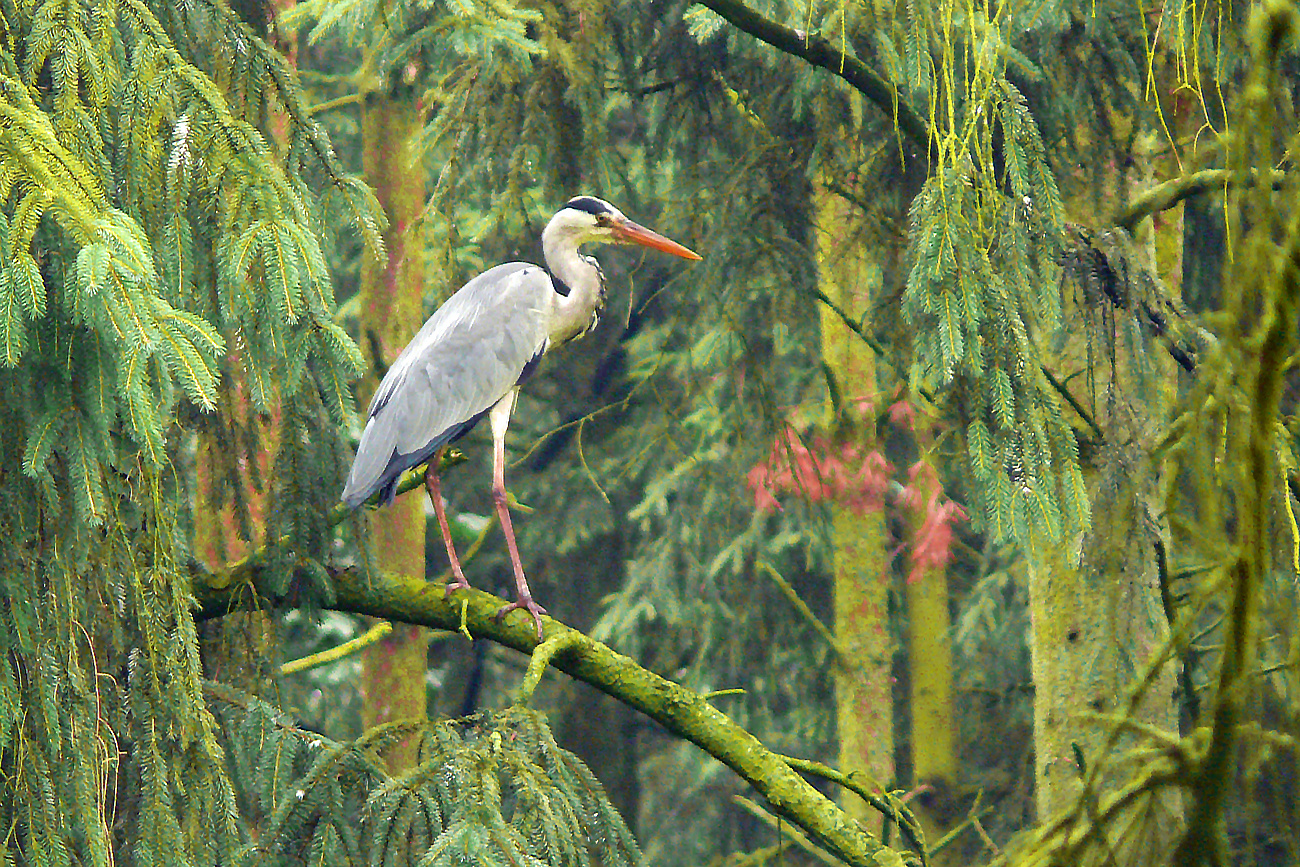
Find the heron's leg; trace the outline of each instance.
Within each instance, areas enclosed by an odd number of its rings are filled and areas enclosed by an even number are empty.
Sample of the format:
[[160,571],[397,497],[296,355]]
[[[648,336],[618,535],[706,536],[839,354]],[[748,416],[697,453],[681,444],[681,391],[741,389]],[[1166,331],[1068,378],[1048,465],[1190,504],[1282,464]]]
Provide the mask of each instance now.
[[444,449],[439,449],[426,466],[425,484],[431,498],[454,578],[447,583],[445,592],[446,596],[458,589],[470,587],[464,576],[455,550],[442,500],[438,468]]
[[543,634],[541,616],[546,611],[533,600],[526,581],[508,509],[508,502],[504,479],[505,457],[505,435],[517,393],[515,389],[492,408],[489,415],[494,443],[494,459],[493,498],[503,532],[506,538],[516,581],[516,601],[501,608],[496,615],[498,621],[512,610],[521,609],[528,611],[532,616],[536,625],[538,641],[542,640]]

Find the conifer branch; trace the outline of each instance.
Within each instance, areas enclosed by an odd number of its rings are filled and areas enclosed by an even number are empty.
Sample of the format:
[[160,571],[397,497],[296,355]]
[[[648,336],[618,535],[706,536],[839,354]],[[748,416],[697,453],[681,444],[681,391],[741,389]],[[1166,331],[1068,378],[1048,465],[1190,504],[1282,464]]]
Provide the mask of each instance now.
[[[916,143],[933,152],[932,133],[926,120],[901,98],[896,87],[863,62],[835,48],[833,44],[821,36],[786,27],[762,16],[738,0],[699,0],[700,4],[711,10],[740,30],[785,53],[802,59],[814,66],[827,70],[852,86],[896,121],[898,128]],[[1142,219],[1173,207],[1187,198],[1229,186],[1234,182],[1233,172],[1227,169],[1206,169],[1161,183],[1134,198],[1116,218],[1114,225],[1131,231]],[[1249,183],[1258,183],[1261,176],[1270,177],[1273,189],[1279,189],[1286,177],[1283,170],[1252,173]]]
[[[847,327],[882,358],[887,358],[887,354],[881,345],[862,325],[851,317],[819,289],[813,287],[804,291],[836,314]],[[1089,427],[1100,442],[1104,442],[1106,437],[1099,425],[1078,402],[1064,385],[1053,374],[1044,363],[1040,368],[1049,383]],[[934,397],[926,390],[922,388],[921,393],[930,400]]]
[[863,62],[837,49],[823,37],[786,27],[762,16],[738,0],[698,0],[702,4],[739,29],[787,54],[800,58],[812,65],[827,70],[851,85],[895,121],[899,129],[916,143],[928,151],[934,151],[934,141],[927,121],[902,99],[896,87]]
[[316,742],[331,748],[339,747],[339,743],[319,732],[298,725],[290,716],[225,682],[205,679],[202,683],[203,692],[209,697],[224,704],[239,708],[246,712],[253,710],[259,704],[274,714],[273,723],[279,729],[303,740]]
[[[542,620],[551,637],[568,634],[552,665],[650,717],[670,731],[690,741],[732,769],[768,800],[773,811],[798,825],[839,858],[856,867],[876,867],[875,853],[888,854],[890,850],[792,769],[786,761],[697,693],[682,687],[646,669],[604,645],[547,617]],[[449,599],[444,597],[443,586],[404,576],[337,569],[331,576],[335,610],[406,623],[455,630],[463,618],[472,634],[530,654],[538,644],[531,619],[511,616],[498,623],[495,616],[504,600],[476,589],[462,590]],[[193,588],[201,610],[196,616],[219,616],[233,609],[267,602],[258,587],[259,569],[249,568],[242,583],[226,582],[219,587],[197,575]]]
[[[304,103],[301,88],[297,81],[297,71],[286,61],[281,53],[255,32],[226,4],[213,2],[208,4],[211,13],[221,18],[227,27],[236,30],[261,59],[263,68],[270,77],[280,98],[282,110],[302,133],[318,162],[333,186],[342,191],[348,188],[347,174],[339,162],[321,128],[310,116],[315,112]],[[366,220],[383,220],[382,210],[372,203],[366,214],[356,208],[354,203],[354,217],[358,224]]]

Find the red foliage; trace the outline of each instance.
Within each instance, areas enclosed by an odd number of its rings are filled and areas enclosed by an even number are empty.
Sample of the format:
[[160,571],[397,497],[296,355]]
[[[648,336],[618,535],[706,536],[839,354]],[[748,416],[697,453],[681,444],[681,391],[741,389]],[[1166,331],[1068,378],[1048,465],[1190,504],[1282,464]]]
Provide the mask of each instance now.
[[[753,492],[755,509],[765,512],[783,508],[777,496],[791,493],[810,503],[825,501],[837,503],[860,515],[882,510],[894,468],[880,452],[852,442],[836,444],[820,433],[806,442],[789,424],[776,437],[766,459],[753,467],[746,475],[746,486]],[[920,460],[909,469],[909,481],[897,498],[896,505],[922,518],[912,538],[908,582],[918,581],[927,570],[945,568],[952,558],[953,524],[968,517],[963,507],[944,497],[943,487],[933,466]],[[910,402],[901,399],[889,407],[890,422],[912,430],[916,412]],[[859,399],[856,406],[867,415],[873,406],[869,399]]]
[[900,503],[915,513],[923,515],[920,525],[913,534],[911,556],[912,566],[907,579],[910,584],[919,581],[927,570],[942,569],[950,562],[954,522],[968,518],[965,510],[955,502],[943,499],[943,489],[933,465],[920,460],[909,469],[909,485],[904,488],[900,496]]
[[891,423],[907,430],[912,430],[916,412],[915,407],[907,399],[900,399],[889,407],[889,415]]
[[879,451],[871,450],[864,454],[861,446],[846,442],[837,447],[825,436],[817,435],[812,438],[810,448],[792,427],[788,426],[777,436],[767,459],[753,467],[746,476],[746,484],[754,492],[755,508],[761,511],[782,508],[775,496],[780,493],[792,493],[812,503],[827,500],[840,503],[859,513],[881,510],[892,467]]

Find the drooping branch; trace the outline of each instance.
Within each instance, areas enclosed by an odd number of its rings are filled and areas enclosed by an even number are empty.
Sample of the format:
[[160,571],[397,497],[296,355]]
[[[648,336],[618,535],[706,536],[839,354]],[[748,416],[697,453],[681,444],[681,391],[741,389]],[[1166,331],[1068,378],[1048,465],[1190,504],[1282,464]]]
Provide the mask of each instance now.
[[[1296,350],[1295,323],[1300,306],[1300,217],[1292,213],[1284,220],[1270,208],[1270,197],[1259,189],[1251,202],[1242,202],[1239,220],[1253,224],[1246,232],[1271,244],[1275,232],[1285,239],[1272,256],[1246,238],[1237,241],[1236,286],[1225,312],[1241,325],[1228,334],[1241,354],[1234,380],[1225,379],[1245,396],[1245,407],[1233,421],[1245,442],[1223,477],[1225,485],[1232,485],[1235,536],[1228,577],[1223,647],[1209,738],[1199,759],[1187,814],[1187,833],[1174,852],[1173,863],[1221,865],[1229,861],[1225,817],[1236,771],[1237,743],[1255,672],[1261,599],[1274,565],[1269,530],[1275,505],[1277,426],[1287,367],[1282,362]],[[1280,121],[1275,100],[1289,89],[1280,83],[1280,53],[1300,28],[1295,6],[1285,0],[1269,0],[1253,9],[1249,31],[1255,37],[1254,62],[1246,82],[1242,129],[1235,140],[1229,164],[1251,167],[1265,154],[1272,156],[1275,128]]]
[[860,60],[837,49],[823,37],[786,27],[762,16],[738,0],[698,0],[702,4],[739,29],[787,54],[800,58],[812,65],[830,72],[851,85],[896,122],[899,129],[924,150],[930,151],[934,146],[928,122],[910,106],[898,92],[897,88]]
[[[663,678],[579,632],[573,631],[552,662],[557,669],[589,684],[655,720],[670,731],[685,738],[731,768],[766,798],[774,811],[792,821],[847,863],[859,867],[876,867],[876,853],[889,854],[887,848],[791,768],[789,764],[700,695]],[[530,618],[511,616],[498,623],[494,617],[504,600],[472,588],[445,599],[442,585],[406,578],[343,569],[332,574],[336,610],[394,621],[453,630],[464,627],[477,638],[490,640],[529,654],[538,643]],[[229,576],[195,576],[194,589],[202,617],[219,616],[231,610],[268,603],[256,584],[261,570],[251,563],[241,569],[241,581],[231,581]],[[568,628],[550,618],[543,618],[547,634],[553,638]]]

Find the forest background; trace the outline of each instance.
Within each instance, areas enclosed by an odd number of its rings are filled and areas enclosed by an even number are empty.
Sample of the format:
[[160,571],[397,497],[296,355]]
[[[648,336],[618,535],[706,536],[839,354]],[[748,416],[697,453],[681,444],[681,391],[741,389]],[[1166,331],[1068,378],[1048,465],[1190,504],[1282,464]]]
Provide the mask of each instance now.
[[[943,0],[827,4],[465,0],[112,0],[0,0],[0,848],[4,864],[855,864],[1300,863],[1297,769],[1297,316],[1300,240],[1294,171],[1297,13],[1287,0],[977,4]],[[443,599],[444,557],[418,489],[385,510],[346,514],[336,503],[368,392],[425,315],[473,274],[506,259],[538,260],[537,235],[552,210],[577,193],[596,194],[705,255],[695,266],[619,249],[598,250],[611,295],[602,326],[548,359],[516,409],[509,453],[520,543],[535,594],[554,616],[540,649],[524,617],[492,618],[511,575],[488,499],[488,450],[479,431],[445,467],[445,489],[473,590]]]

